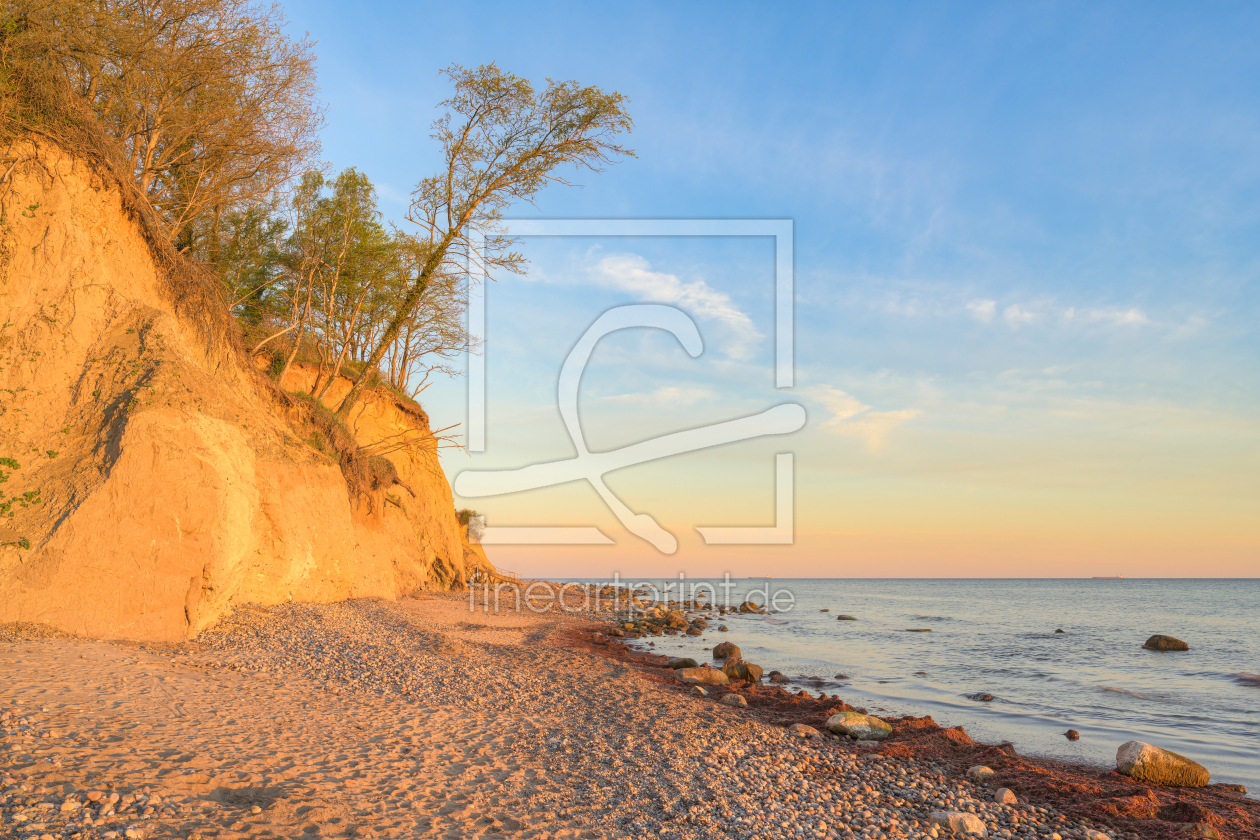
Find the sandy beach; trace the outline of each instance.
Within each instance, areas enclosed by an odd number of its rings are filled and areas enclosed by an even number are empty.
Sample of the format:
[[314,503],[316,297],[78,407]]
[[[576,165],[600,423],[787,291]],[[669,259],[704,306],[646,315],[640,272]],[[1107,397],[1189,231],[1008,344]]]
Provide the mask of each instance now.
[[[1048,782],[1098,779],[1099,769],[1042,768],[1045,799],[996,804],[993,785],[966,779],[963,764],[988,763],[1001,778],[1017,779],[1033,765],[994,748],[929,737],[942,727],[894,721],[898,734],[876,749],[829,736],[793,734],[784,724],[820,720],[843,700],[790,695],[777,686],[735,685],[700,698],[674,680],[660,657],[631,650],[596,634],[611,625],[588,614],[469,611],[467,596],[448,594],[413,600],[245,608],[194,642],[168,646],[87,641],[9,626],[0,638],[0,836],[25,838],[168,837],[593,838],[616,837],[936,837],[950,834],[929,819],[935,810],[977,814],[992,836],[1042,838],[1173,836],[1183,823],[1143,820],[1161,830],[1137,832],[1131,814],[1081,816]],[[1186,809],[1184,824],[1230,837],[1254,837],[1256,802],[1207,788],[1197,794],[1221,805]],[[747,709],[718,702],[728,692],[747,696]]]

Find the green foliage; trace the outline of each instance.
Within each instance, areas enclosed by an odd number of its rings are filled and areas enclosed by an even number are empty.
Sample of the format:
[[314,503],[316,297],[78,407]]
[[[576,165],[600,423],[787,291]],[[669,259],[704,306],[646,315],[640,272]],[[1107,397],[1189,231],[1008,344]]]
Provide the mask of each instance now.
[[[406,284],[392,314],[364,359],[375,370],[398,341],[433,283],[444,275],[466,279],[470,261],[482,270],[523,271],[524,257],[510,250],[514,240],[500,234],[504,210],[516,201],[533,201],[540,189],[550,184],[569,184],[564,168],[600,172],[605,165],[634,153],[616,140],[633,127],[623,95],[572,82],[548,81],[546,89],[536,92],[530,82],[489,64],[470,69],[453,64],[444,71],[454,87],[452,96],[440,104],[446,113],[433,123],[434,137],[442,144],[444,170],[418,183],[407,218],[420,227],[418,271]],[[336,410],[347,416],[367,382],[361,376]]]
[[467,526],[471,518],[479,515],[478,511],[470,509],[461,509],[456,512],[459,525]]

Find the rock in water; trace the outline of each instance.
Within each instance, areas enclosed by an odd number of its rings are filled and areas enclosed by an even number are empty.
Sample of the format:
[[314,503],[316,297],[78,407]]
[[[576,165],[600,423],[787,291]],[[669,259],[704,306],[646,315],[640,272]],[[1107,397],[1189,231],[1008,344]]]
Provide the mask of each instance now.
[[1173,752],[1139,741],[1130,741],[1120,746],[1117,752],[1116,764],[1118,772],[1136,780],[1150,784],[1183,787],[1201,787],[1209,784],[1210,774],[1208,770],[1192,760]]
[[853,712],[843,712],[831,716],[826,722],[825,726],[830,732],[854,737],[860,740],[883,740],[891,734],[892,728],[888,723],[876,717]]
[[1066,632],[1063,629],[1059,628],[1054,631],[1057,634],[1062,634]]
[[1080,736],[1079,732],[1073,729],[1069,729],[1064,733],[1066,738],[1071,741],[1079,740]]
[[699,663],[695,659],[688,657],[676,657],[670,659],[667,663],[667,667],[676,670],[683,668],[695,668],[699,667]]
[[732,643],[728,642],[723,642],[714,647],[712,654],[714,659],[727,659],[732,658],[739,659],[741,656],[741,651],[739,647]]
[[1161,651],[1187,651],[1190,649],[1188,644],[1180,640],[1170,636],[1159,634],[1155,634],[1150,637],[1142,647],[1146,649]]
[[837,621],[853,621],[857,620],[854,616],[843,614],[837,616]]
[[937,811],[931,813],[930,820],[934,825],[949,829],[956,835],[976,835],[982,837],[987,837],[987,831],[982,820],[974,814],[963,812],[953,812]]
[[674,671],[677,680],[684,683],[696,685],[726,685],[729,681],[727,675],[720,670],[706,667],[697,667],[695,668],[681,668]]

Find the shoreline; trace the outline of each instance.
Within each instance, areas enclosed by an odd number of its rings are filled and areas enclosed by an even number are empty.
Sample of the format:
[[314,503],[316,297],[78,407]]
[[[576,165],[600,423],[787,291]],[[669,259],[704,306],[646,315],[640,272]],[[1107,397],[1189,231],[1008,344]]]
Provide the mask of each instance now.
[[[1188,824],[1217,825],[1222,837],[1257,837],[1260,805],[1211,789],[1152,793],[1163,808],[1170,797],[1202,809],[1177,822],[1081,812],[1050,788],[1078,786],[1074,794],[1120,802],[1134,782],[1100,778],[1098,768],[1060,766],[941,735],[951,731],[912,717],[894,720],[894,735],[878,747],[793,735],[784,724],[815,721],[844,701],[786,694],[778,686],[734,687],[750,704],[741,710],[718,702],[729,690],[692,697],[660,663],[666,657],[599,642],[614,617],[587,613],[469,612],[465,594],[437,594],[417,600],[246,607],[193,643],[147,646],[0,631],[0,714],[20,712],[0,726],[0,829],[19,837],[168,837],[593,837],[762,838],[933,837],[928,814],[939,807],[977,812],[998,830],[990,837],[1074,838],[1099,829],[1112,837],[1174,837]],[[1014,806],[993,804],[989,787],[957,776],[974,759],[993,768],[1008,788],[1048,790]]]

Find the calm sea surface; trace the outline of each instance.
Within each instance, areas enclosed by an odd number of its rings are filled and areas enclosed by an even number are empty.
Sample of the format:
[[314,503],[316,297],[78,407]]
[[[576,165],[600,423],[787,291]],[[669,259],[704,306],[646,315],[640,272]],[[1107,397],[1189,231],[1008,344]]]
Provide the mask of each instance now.
[[[791,591],[797,602],[790,611],[766,616],[726,617],[730,633],[707,632],[704,638],[658,637],[654,651],[705,657],[703,649],[726,639],[740,645],[745,659],[794,678],[849,676],[824,690],[877,713],[931,715],[942,725],[963,725],[978,741],[1012,741],[1020,752],[1114,767],[1115,748],[1131,739],[1147,741],[1195,759],[1211,770],[1213,781],[1245,784],[1254,798],[1260,786],[1260,580],[931,580],[737,579],[733,604],[752,588]],[[1174,636],[1190,644],[1189,652],[1157,652],[1141,649],[1144,641],[1155,632]],[[1079,742],[1068,742],[1062,733],[1070,727],[1082,733]],[[991,703],[968,699],[976,693],[992,694]],[[855,615],[858,621],[837,621],[837,614]],[[927,633],[905,632],[909,628],[931,628]]]

